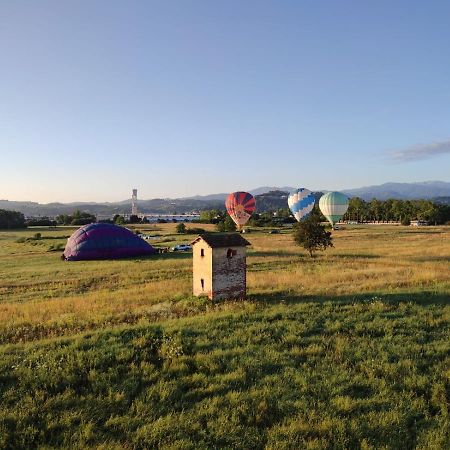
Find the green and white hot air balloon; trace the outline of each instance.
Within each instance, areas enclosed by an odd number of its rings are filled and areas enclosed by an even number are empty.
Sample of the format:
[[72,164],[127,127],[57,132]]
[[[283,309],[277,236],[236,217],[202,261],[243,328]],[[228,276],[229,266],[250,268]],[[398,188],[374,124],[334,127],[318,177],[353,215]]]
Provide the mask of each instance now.
[[327,219],[333,227],[343,216],[347,210],[349,205],[348,198],[343,194],[339,192],[328,192],[321,197],[319,201],[319,207],[322,213]]

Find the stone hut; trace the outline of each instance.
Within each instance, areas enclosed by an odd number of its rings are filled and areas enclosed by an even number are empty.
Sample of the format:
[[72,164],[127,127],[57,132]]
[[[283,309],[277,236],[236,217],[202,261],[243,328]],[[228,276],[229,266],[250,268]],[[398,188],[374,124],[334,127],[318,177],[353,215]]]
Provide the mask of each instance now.
[[197,296],[205,295],[212,299],[235,298],[245,298],[246,292],[246,246],[251,244],[238,233],[212,233],[198,236],[191,244],[193,248],[193,294]]

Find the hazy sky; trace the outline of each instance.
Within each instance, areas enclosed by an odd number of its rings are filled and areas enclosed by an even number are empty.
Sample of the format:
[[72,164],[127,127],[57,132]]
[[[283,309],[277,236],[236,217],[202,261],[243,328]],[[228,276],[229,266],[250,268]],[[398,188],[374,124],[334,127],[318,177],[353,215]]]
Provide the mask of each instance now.
[[247,189],[265,185],[288,185],[318,189],[341,189],[392,181],[450,180],[450,2],[446,1],[229,1],[42,1],[2,0],[0,10],[0,198],[13,200],[54,201],[121,200],[130,196],[132,187],[138,187],[140,198],[184,196]]

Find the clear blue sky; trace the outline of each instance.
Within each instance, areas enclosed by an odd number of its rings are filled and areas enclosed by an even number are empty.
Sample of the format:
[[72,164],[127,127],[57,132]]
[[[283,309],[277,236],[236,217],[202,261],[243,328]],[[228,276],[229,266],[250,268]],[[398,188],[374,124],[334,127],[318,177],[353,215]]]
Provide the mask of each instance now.
[[0,198],[13,200],[54,201],[111,201],[129,198],[133,186],[139,189],[139,198],[174,197],[283,185],[333,190],[394,181],[450,180],[450,2],[446,1],[205,1],[11,1],[0,2]]

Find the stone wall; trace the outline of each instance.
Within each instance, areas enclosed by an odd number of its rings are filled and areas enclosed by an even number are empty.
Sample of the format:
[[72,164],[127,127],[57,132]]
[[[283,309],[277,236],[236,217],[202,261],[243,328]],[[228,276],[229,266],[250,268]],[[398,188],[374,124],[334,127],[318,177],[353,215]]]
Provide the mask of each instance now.
[[217,248],[213,249],[212,269],[213,277],[213,283],[212,288],[213,294],[212,298],[216,299],[225,298],[245,298],[246,292],[246,247],[232,247],[230,248]]

